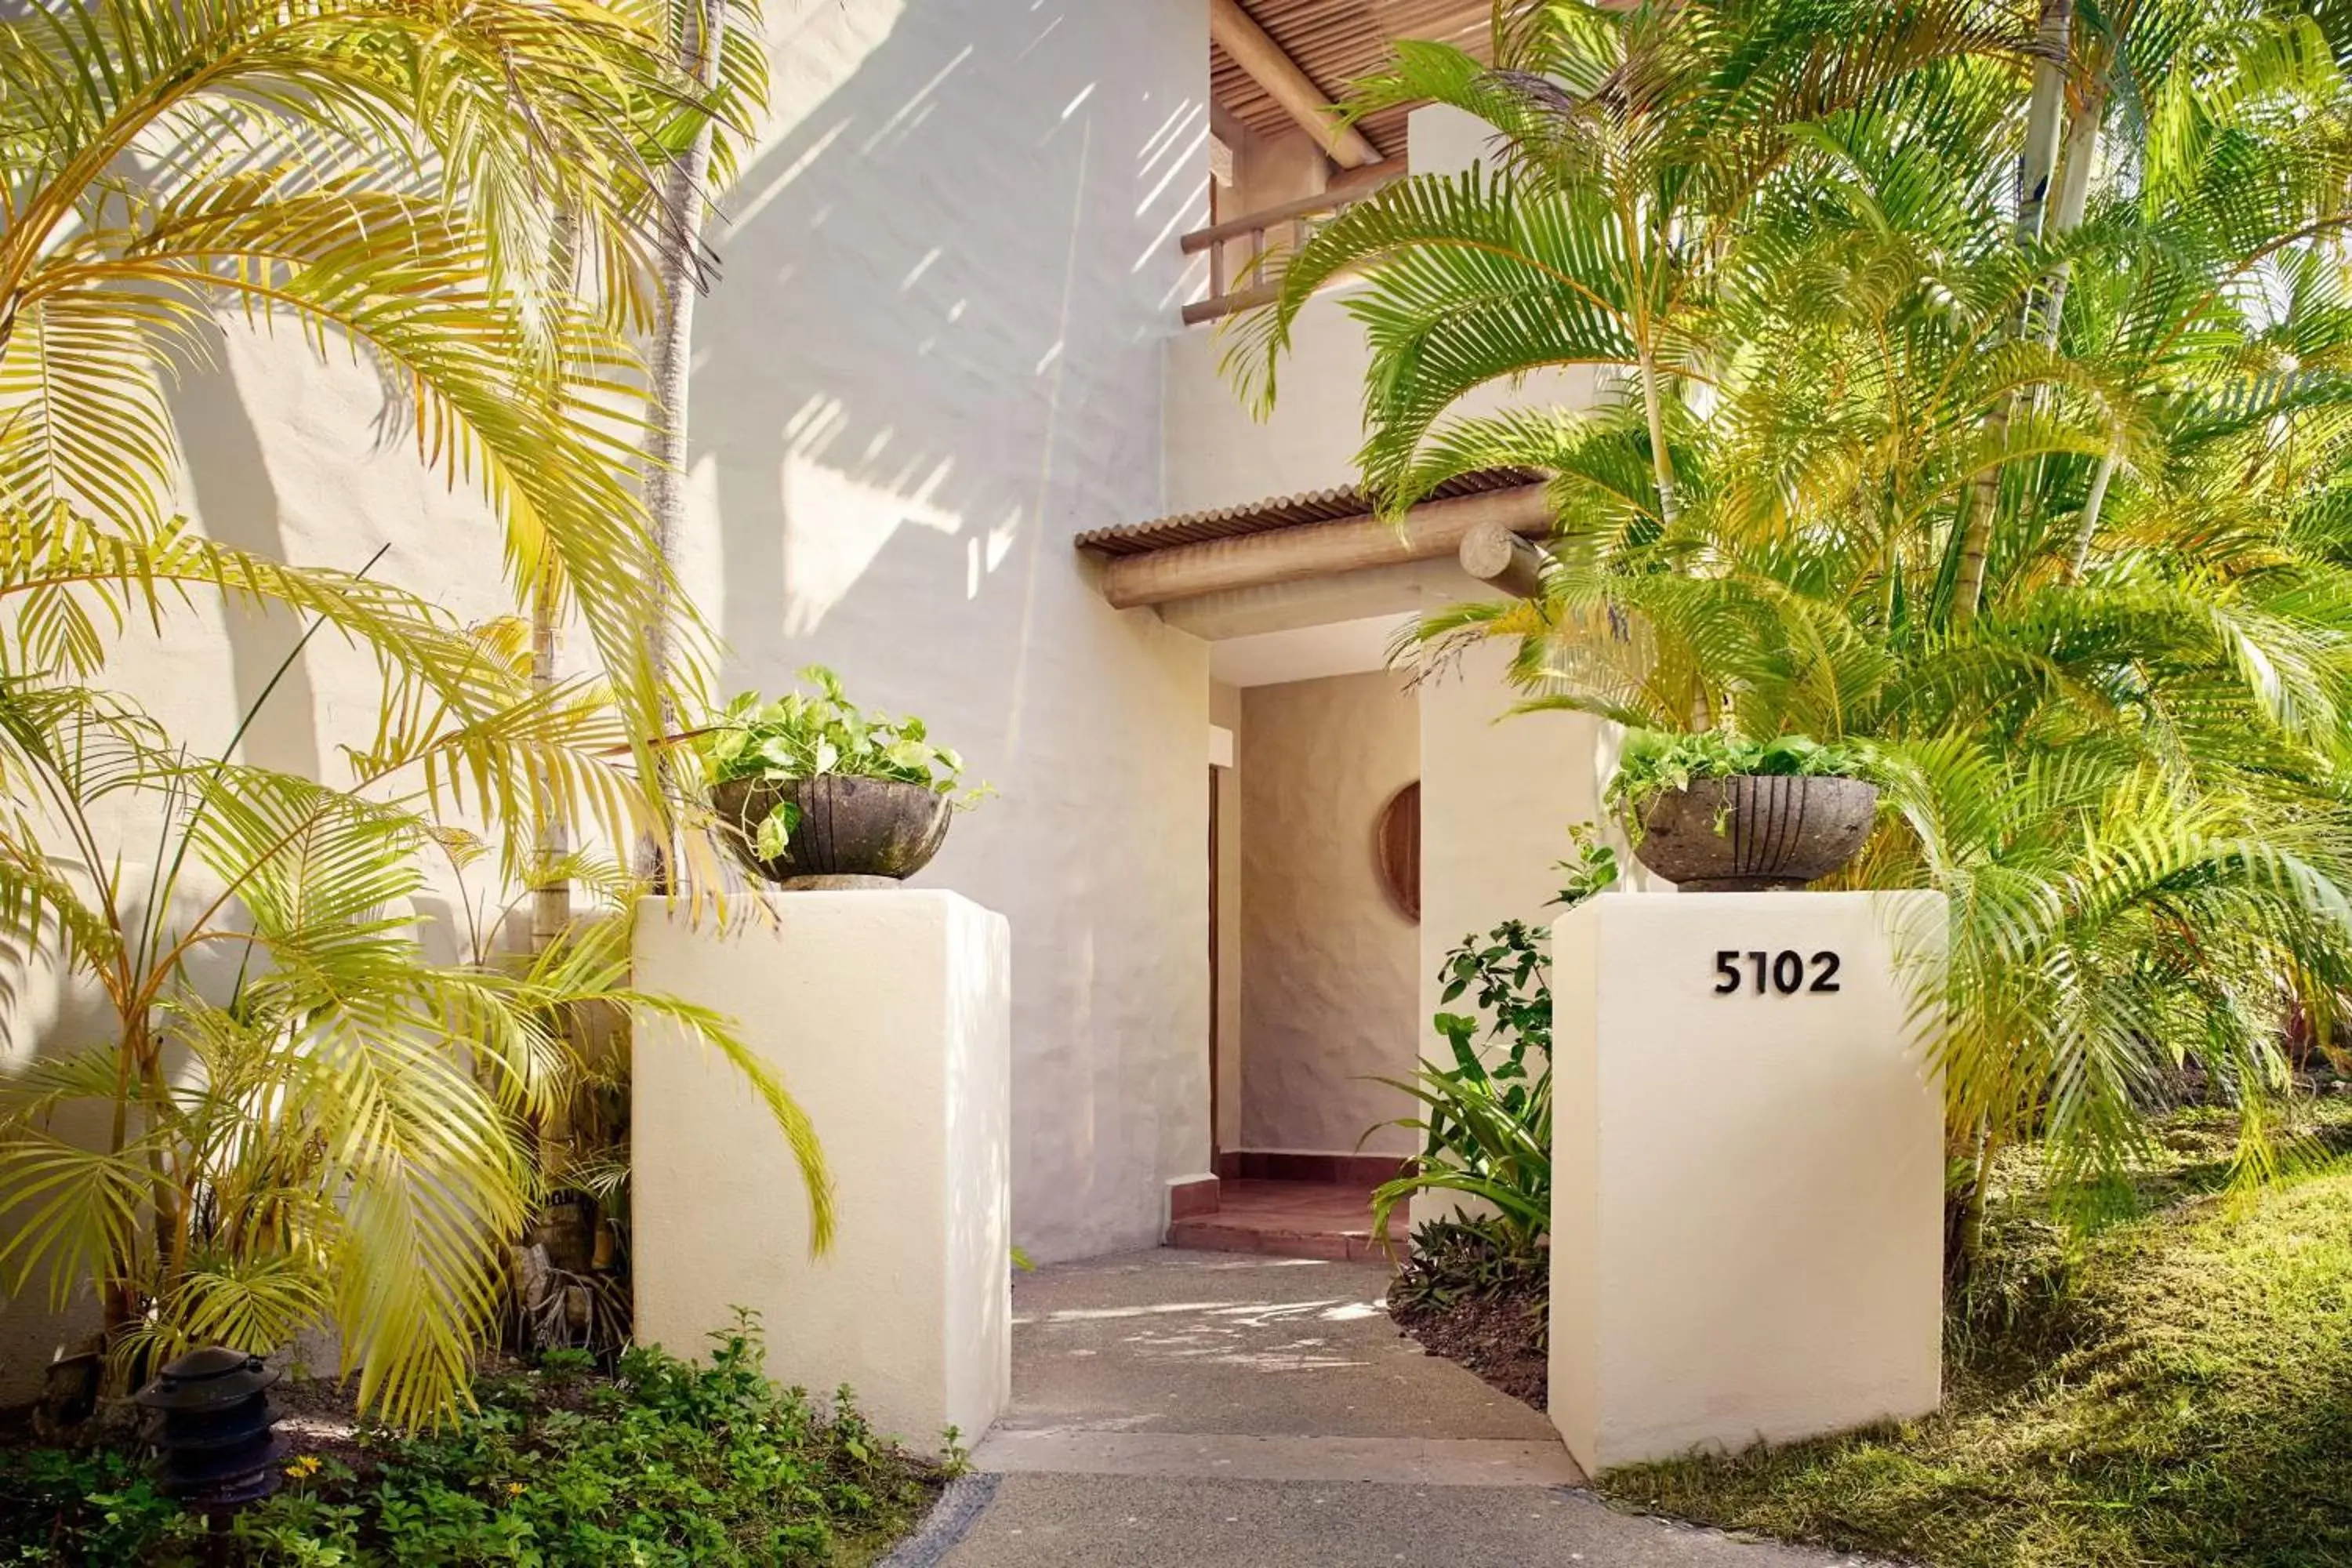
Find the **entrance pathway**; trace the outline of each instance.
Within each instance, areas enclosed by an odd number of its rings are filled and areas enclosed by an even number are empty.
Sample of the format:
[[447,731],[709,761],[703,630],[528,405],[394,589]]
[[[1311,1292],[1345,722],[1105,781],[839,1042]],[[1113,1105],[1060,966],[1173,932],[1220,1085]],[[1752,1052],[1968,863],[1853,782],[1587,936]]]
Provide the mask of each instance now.
[[1544,1417],[1400,1336],[1379,1304],[1388,1272],[1376,1265],[1159,1250],[1045,1269],[1015,1281],[1013,1409],[974,1451],[979,1515],[944,1553],[918,1542],[892,1562],[918,1568],[1817,1568],[1859,1561],[1734,1540],[1612,1511],[1592,1498]]
[[[1370,1187],[1358,1184],[1236,1179],[1221,1183],[1219,1207],[1213,1212],[1176,1221],[1170,1228],[1169,1246],[1187,1249],[1263,1254],[1280,1258],[1377,1262],[1386,1254],[1370,1228]],[[1402,1205],[1389,1218],[1389,1237],[1401,1248],[1406,1238],[1406,1217]]]

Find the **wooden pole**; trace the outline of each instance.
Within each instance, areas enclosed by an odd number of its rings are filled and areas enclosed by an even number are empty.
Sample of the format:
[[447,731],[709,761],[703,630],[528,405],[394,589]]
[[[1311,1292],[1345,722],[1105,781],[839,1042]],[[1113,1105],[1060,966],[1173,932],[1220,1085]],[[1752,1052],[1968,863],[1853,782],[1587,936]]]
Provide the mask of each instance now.
[[1459,550],[1459,561],[1467,574],[1521,598],[1533,599],[1541,596],[1542,574],[1549,558],[1541,547],[1499,523],[1487,521],[1465,533]]
[[1117,608],[1131,608],[1236,589],[1299,581],[1361,569],[1459,554],[1466,533],[1487,522],[1514,534],[1539,535],[1549,532],[1555,521],[1542,482],[1422,505],[1409,510],[1401,525],[1369,515],[1292,527],[1246,537],[1174,546],[1108,561],[1101,585],[1105,598]]
[[1331,101],[1236,0],[1211,0],[1210,23],[1212,39],[1343,167],[1360,167],[1380,162],[1380,152],[1357,129],[1340,124]]

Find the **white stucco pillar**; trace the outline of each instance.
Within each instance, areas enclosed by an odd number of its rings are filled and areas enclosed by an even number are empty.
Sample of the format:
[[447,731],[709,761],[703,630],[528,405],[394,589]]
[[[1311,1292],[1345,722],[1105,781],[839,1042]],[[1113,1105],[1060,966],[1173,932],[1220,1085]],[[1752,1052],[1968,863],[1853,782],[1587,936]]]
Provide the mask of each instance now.
[[1689,1451],[1801,1438],[1930,1411],[1940,1402],[1943,1113],[1910,998],[1942,951],[1944,904],[1936,893],[1765,893],[1605,895],[1570,912],[1554,927],[1555,1163],[1549,1409],[1571,1453],[1589,1472]]
[[937,1453],[947,1426],[974,1443],[1003,1408],[1010,1394],[1010,1104],[1009,930],[1004,918],[949,891],[906,890],[765,895],[765,912],[732,909],[728,931],[675,901],[639,906],[635,984],[727,1015],[812,1118],[834,1179],[838,1234],[829,1255],[812,1259],[805,1197],[790,1154],[768,1113],[726,1061],[657,1019],[640,1016],[634,1047],[632,1150],[637,1337],[682,1355],[696,1355],[746,1307],[761,1314],[771,1376],[824,1394],[846,1384],[873,1425],[919,1451]]

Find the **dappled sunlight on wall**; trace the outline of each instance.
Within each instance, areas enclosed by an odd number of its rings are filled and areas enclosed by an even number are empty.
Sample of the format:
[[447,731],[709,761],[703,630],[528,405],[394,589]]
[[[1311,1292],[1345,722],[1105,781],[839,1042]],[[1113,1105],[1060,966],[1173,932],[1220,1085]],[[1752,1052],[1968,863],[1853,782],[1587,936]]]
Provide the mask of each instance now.
[[731,647],[725,684],[781,689],[809,661],[832,664],[859,702],[922,715],[1000,793],[957,826],[924,882],[955,887],[1010,916],[1014,935],[1015,1237],[1043,1258],[1156,1240],[1161,1179],[1207,1163],[1204,805],[1198,777],[1207,719],[1202,646],[1148,616],[1109,611],[1068,543],[1080,529],[1153,516],[1162,500],[1159,358],[1184,268],[1173,239],[1205,214],[1205,9],[1194,0],[1139,6],[952,0],[860,6],[802,0],[772,19],[776,115],[712,235],[724,276],[697,311],[691,422],[692,508],[681,574]]

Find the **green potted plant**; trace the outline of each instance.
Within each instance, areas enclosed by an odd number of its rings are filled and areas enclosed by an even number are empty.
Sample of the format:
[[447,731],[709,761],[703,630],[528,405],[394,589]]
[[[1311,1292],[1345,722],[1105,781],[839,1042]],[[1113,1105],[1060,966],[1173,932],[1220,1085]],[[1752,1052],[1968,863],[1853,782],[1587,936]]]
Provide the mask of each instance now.
[[1874,823],[1878,794],[1871,756],[1861,748],[1790,734],[1759,742],[1719,731],[1684,733],[1629,731],[1605,800],[1622,816],[1642,864],[1685,891],[1721,891],[1801,888],[1842,868],[1861,849]]
[[987,794],[984,788],[957,791],[964,763],[956,752],[931,742],[922,721],[863,710],[849,702],[832,670],[811,665],[800,677],[818,689],[815,696],[798,691],[771,701],[757,693],[742,693],[694,738],[709,780],[710,801],[730,849],[753,873],[790,890],[893,887],[931,860],[944,840],[953,812]]

